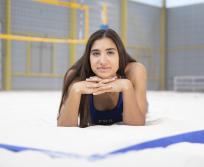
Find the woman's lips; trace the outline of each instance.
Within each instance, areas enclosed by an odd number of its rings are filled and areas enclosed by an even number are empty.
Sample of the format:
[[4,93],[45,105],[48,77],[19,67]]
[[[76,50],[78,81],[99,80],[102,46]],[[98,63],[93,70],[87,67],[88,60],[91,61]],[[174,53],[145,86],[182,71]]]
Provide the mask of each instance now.
[[98,67],[97,70],[101,72],[106,72],[110,70],[112,68],[110,67]]

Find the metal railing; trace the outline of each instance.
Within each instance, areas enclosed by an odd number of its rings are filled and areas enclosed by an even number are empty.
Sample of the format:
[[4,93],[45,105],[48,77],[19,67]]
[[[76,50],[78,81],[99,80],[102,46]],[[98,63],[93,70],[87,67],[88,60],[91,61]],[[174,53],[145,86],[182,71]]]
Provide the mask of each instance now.
[[178,76],[174,77],[174,90],[177,91],[185,91],[200,92],[204,92],[204,76]]
[[[85,25],[84,28],[85,28],[83,37],[79,39],[73,37],[69,38],[62,38],[44,37],[27,35],[13,34],[13,32],[11,32],[11,0],[7,0],[6,3],[6,8],[5,12],[6,20],[6,29],[5,34],[0,34],[0,40],[5,40],[5,53],[4,74],[4,89],[7,90],[11,90],[12,88],[12,76],[34,77],[62,77],[62,75],[60,74],[56,74],[55,71],[55,55],[51,55],[52,57],[52,69],[50,73],[35,73],[31,71],[31,58],[29,52],[31,46],[30,46],[32,42],[51,43],[54,51],[55,46],[53,45],[59,43],[64,44],[69,44],[70,46],[70,50],[72,51],[70,54],[70,62],[72,63],[75,58],[75,52],[74,52],[76,43],[77,44],[85,44],[88,38],[89,24],[89,6],[87,5],[77,3],[73,2],[66,2],[58,0],[32,0],[39,3],[43,3],[53,5],[70,8],[76,10],[76,9],[84,11],[84,21]],[[21,41],[28,42],[27,48],[26,63],[26,71],[21,73],[16,72],[18,73],[12,71],[12,67],[11,44],[12,41]],[[77,28],[73,28],[71,29],[75,29]]]

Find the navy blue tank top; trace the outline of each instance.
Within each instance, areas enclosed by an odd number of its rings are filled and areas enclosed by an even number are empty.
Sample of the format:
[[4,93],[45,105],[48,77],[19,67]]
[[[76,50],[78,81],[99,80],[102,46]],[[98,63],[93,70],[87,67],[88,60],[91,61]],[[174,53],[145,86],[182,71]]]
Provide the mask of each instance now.
[[89,95],[90,112],[92,124],[101,125],[109,125],[117,122],[121,122],[122,120],[123,105],[122,94],[120,91],[119,96],[118,102],[116,106],[116,107],[110,110],[103,111],[99,111],[96,109],[95,109],[93,101],[93,95]]

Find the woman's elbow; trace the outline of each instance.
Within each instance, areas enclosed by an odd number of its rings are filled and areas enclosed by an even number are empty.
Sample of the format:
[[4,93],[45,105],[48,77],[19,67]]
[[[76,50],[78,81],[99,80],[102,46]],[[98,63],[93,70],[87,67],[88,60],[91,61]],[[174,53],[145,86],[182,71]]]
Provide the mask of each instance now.
[[60,127],[78,127],[78,124],[73,122],[67,122],[66,120],[66,122],[59,119],[57,121],[57,126]]
[[123,120],[124,124],[132,126],[144,126],[146,122],[145,117],[146,116],[142,117],[139,119],[128,119],[130,120],[125,119]]
[[65,125],[58,117],[57,122],[57,126],[60,127],[65,127]]
[[60,127],[64,127],[64,124],[59,120],[57,120],[57,126]]
[[145,121],[139,121],[135,122],[137,121],[132,122],[128,121],[123,121],[125,125],[134,126],[144,126],[145,125]]

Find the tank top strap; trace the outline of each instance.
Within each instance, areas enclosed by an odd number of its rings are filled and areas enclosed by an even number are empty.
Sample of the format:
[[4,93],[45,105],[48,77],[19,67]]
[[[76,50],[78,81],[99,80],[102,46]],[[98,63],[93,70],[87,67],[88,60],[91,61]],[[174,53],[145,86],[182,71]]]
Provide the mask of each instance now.
[[93,99],[93,95],[91,93],[89,96],[89,104],[90,112],[93,113],[94,113],[94,108]]
[[117,110],[119,111],[122,106],[123,102],[123,98],[122,93],[121,91],[119,94],[119,97],[117,105]]

